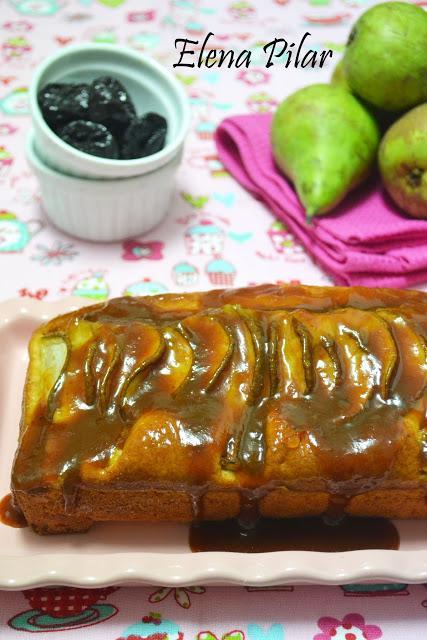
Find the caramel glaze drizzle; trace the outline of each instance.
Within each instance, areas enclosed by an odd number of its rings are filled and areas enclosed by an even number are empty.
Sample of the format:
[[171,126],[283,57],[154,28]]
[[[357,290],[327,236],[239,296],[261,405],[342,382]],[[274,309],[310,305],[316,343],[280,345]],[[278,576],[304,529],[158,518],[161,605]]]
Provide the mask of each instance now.
[[[20,451],[14,465],[13,486],[16,490],[42,487],[46,479],[61,478],[70,510],[80,479],[80,466],[84,461],[104,468],[116,449],[124,446],[134,425],[145,413],[167,410],[180,420],[180,447],[191,447],[191,472],[187,482],[199,493],[208,485],[216,469],[215,454],[219,453],[220,469],[234,472],[238,480],[231,488],[241,489],[246,507],[276,480],[265,477],[266,425],[272,416],[285,427],[293,445],[300,443],[314,451],[320,471],[316,486],[340,496],[348,496],[381,484],[387,476],[401,443],[403,417],[411,410],[424,411],[427,376],[427,298],[420,293],[338,288],[258,287],[253,289],[135,299],[119,299],[50,321],[43,338],[63,337],[67,350],[66,360],[45,404],[40,403],[31,424],[22,426]],[[69,329],[82,321],[92,325],[94,338],[78,348],[71,347]],[[150,481],[140,468],[138,476],[121,482],[141,486]],[[58,411],[72,407],[74,413],[62,424],[54,424]],[[295,478],[282,484],[294,489],[311,487]]]

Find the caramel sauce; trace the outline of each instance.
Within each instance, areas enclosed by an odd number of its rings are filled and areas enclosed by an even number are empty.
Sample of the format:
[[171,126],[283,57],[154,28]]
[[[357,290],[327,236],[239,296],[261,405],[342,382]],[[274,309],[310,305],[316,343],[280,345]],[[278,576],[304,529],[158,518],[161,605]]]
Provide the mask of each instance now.
[[[349,496],[377,487],[384,487],[405,436],[405,419],[410,415],[419,429],[425,428],[427,369],[427,296],[419,292],[353,288],[264,286],[247,289],[139,298],[121,298],[55,318],[39,330],[36,339],[46,365],[58,355],[48,345],[61,345],[65,355],[56,377],[39,395],[36,409],[24,408],[19,451],[14,464],[12,484],[19,491],[59,485],[65,494],[67,509],[73,511],[79,484],[99,483],[103,486],[130,487],[159,482],[170,487],[180,483],[190,487],[221,486],[223,476],[227,487],[251,491],[271,485]],[[308,460],[307,476],[291,472],[296,459],[303,470],[302,460]],[[45,371],[36,371],[35,376],[44,380]]]
[[24,516],[22,512],[13,503],[12,494],[7,494],[0,502],[0,521],[4,524],[16,528],[23,528],[28,526]]
[[347,516],[338,523],[332,525],[326,523],[321,517],[293,518],[280,520],[272,519],[261,519],[250,528],[236,520],[228,520],[220,522],[204,522],[191,524],[189,542],[192,552],[223,551],[245,553],[262,553],[280,551],[303,551],[340,552],[369,549],[378,549],[395,550],[399,548],[399,535],[394,525],[386,519],[374,518],[360,518]]

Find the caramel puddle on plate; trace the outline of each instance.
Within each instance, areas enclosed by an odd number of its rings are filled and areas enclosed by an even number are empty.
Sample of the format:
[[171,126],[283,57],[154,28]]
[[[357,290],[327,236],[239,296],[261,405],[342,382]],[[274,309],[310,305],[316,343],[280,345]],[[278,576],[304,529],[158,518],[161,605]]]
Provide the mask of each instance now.
[[22,528],[28,526],[28,525],[22,512],[18,508],[13,505],[12,496],[11,494],[7,494],[0,502],[0,522],[6,525],[16,528]]
[[306,551],[337,552],[370,549],[398,550],[400,541],[398,532],[393,523],[386,519],[354,517],[346,516],[338,524],[328,524],[320,517],[293,518],[280,520],[263,518],[251,527],[243,527],[236,519],[219,522],[200,522],[191,525],[189,537],[190,547],[193,552],[212,551],[225,551],[247,553],[258,553],[278,551]]

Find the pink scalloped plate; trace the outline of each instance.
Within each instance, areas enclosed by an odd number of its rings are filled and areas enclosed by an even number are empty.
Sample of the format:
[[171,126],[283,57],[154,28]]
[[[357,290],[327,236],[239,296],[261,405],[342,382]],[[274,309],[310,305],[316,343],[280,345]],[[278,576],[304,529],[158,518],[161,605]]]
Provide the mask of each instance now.
[[[197,584],[266,586],[309,583],[324,584],[342,584],[358,582],[399,582],[410,583],[427,582],[427,523],[423,521],[402,521],[395,523],[401,535],[401,546],[399,551],[372,550],[332,553],[294,551],[257,554],[210,552],[193,554],[188,545],[188,528],[184,525],[124,523],[104,523],[96,525],[86,534],[39,537],[29,529],[16,529],[0,524],[0,589],[23,589],[27,587],[58,584],[89,587],[97,587],[112,584],[120,585],[151,584],[169,586]],[[10,468],[17,440],[21,398],[27,361],[27,343],[32,332],[43,320],[83,305],[82,299],[69,299],[51,303],[28,300],[14,300],[0,303],[0,494],[5,495],[9,489]]]

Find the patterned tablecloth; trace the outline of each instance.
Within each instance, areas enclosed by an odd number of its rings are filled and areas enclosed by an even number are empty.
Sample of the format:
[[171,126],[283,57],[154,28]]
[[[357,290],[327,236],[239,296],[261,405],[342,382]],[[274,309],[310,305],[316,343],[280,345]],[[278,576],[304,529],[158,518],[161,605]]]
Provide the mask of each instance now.
[[[0,0],[0,298],[23,297],[54,299],[71,294],[95,300],[122,294],[144,294],[175,290],[203,289],[220,285],[243,285],[266,281],[328,284],[328,278],[316,267],[291,235],[261,204],[253,200],[228,176],[216,157],[212,134],[218,121],[233,113],[270,111],[287,93],[310,82],[327,80],[345,42],[351,22],[361,11],[374,2],[359,0],[156,0]],[[67,44],[90,41],[124,44],[153,56],[169,67],[178,60],[173,41],[179,36],[201,41],[210,30],[215,47],[251,50],[251,68],[175,69],[192,104],[192,126],[172,205],[166,221],[146,236],[122,243],[102,245],[81,242],[60,233],[47,222],[40,207],[38,187],[24,160],[24,142],[29,123],[26,91],[33,69],[52,51]],[[202,640],[329,640],[422,639],[427,631],[427,593],[424,585],[387,587],[287,587],[270,589],[164,588],[34,591],[0,594],[0,639],[50,637],[100,639],[135,638]],[[266,67],[261,45],[279,36],[297,44],[308,30],[304,51],[333,49],[334,59],[323,68]]]

